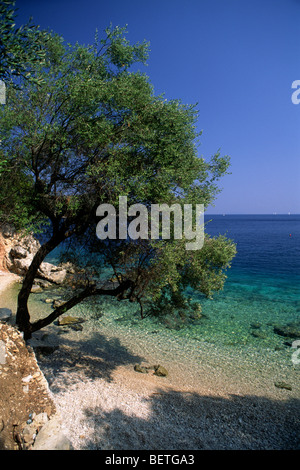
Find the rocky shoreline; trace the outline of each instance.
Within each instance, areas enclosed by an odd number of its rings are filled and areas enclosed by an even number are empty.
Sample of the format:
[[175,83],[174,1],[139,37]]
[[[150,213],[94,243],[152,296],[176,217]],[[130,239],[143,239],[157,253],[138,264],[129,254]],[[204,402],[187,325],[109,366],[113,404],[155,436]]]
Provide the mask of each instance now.
[[[36,333],[25,347],[34,352],[39,369],[46,378],[47,395],[54,401],[56,411],[51,415],[43,407],[35,410],[17,401],[26,413],[22,415],[21,426],[22,432],[15,433],[14,448],[25,448],[31,450],[80,449],[112,449],[116,450],[143,449],[275,449],[298,448],[296,432],[299,413],[295,399],[297,395],[294,385],[292,392],[282,380],[273,385],[272,398],[265,396],[265,385],[272,386],[266,379],[260,379],[258,388],[244,377],[245,387],[241,388],[241,377],[235,386],[235,378],[231,373],[226,377],[225,369],[214,371],[206,361],[204,349],[197,380],[189,376],[191,371],[169,362],[164,349],[159,350],[159,355],[145,353],[142,343],[138,346],[138,337],[130,339],[134,344],[133,350],[125,348],[114,335],[108,336],[101,330],[95,329],[92,321],[86,318],[83,322],[72,316],[67,320]],[[33,386],[37,378],[34,371],[25,370],[20,378],[22,386]],[[164,362],[163,367],[156,362],[162,358]],[[44,394],[38,392],[38,401]],[[283,400],[278,399],[280,392]],[[26,392],[22,399],[26,399]]]
[[67,450],[72,448],[70,442],[63,433],[61,417],[57,412],[55,404],[46,379],[37,362],[33,348],[27,345],[19,331],[13,326],[8,324],[9,316],[5,322],[3,314],[0,323],[0,395],[1,399],[0,422],[0,450]]
[[[18,233],[13,227],[7,224],[0,224],[0,270],[24,277],[32,261],[35,254],[40,247],[40,242],[31,234]],[[33,292],[37,292],[40,287],[47,287],[51,284],[61,285],[66,279],[69,266],[57,266],[47,262],[43,262],[38,271],[36,280],[33,288]]]
[[[63,433],[61,417],[57,411],[47,381],[38,364],[34,349],[24,341],[22,335],[14,326],[12,320],[12,311],[4,306],[0,305],[0,395],[1,399],[0,418],[0,450],[67,450],[72,448],[70,442]],[[13,283],[21,282],[40,244],[36,238],[29,234],[18,234],[13,227],[3,223],[0,227],[0,294]],[[31,292],[39,292],[52,285],[60,285],[65,281],[68,270],[61,266],[57,266],[44,262],[41,266]]]

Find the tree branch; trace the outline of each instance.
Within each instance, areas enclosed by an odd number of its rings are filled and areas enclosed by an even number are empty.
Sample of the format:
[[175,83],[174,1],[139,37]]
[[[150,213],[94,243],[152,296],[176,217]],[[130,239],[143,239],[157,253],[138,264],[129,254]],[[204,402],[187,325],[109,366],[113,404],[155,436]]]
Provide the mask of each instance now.
[[61,315],[65,313],[86,298],[97,295],[106,295],[110,296],[119,297],[127,290],[133,285],[133,281],[127,279],[114,289],[109,289],[97,288],[96,286],[92,285],[87,286],[82,292],[74,296],[61,306],[56,308],[53,312],[46,317],[35,322],[31,324],[31,332],[36,331],[50,324],[55,320]]

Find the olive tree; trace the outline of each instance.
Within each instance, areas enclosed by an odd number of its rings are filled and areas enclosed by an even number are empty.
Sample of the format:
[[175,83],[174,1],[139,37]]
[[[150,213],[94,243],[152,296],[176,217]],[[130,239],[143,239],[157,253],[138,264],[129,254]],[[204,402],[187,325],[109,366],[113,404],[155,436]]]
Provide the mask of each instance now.
[[[148,43],[130,44],[126,37],[126,28],[110,28],[106,29],[104,38],[90,46],[66,45],[61,37],[53,35],[44,42],[45,61],[37,64],[31,77],[42,77],[39,83],[25,81],[18,89],[10,87],[6,106],[1,110],[0,150],[1,166],[0,180],[1,218],[12,222],[19,228],[30,227],[33,231],[50,223],[49,235],[35,255],[25,277],[18,298],[17,323],[27,339],[35,331],[47,325],[88,296],[107,295],[138,302],[143,316],[143,303],[150,301],[158,303],[167,296],[170,302],[183,297],[187,284],[207,295],[222,288],[225,278],[225,271],[235,253],[235,245],[224,237],[210,238],[206,234],[202,250],[186,251],[184,239],[153,239],[149,236],[134,241],[129,239],[99,240],[96,235],[97,209],[100,204],[108,203],[117,207],[120,195],[126,196],[129,204],[141,203],[148,208],[153,204],[202,204],[205,208],[214,201],[219,191],[218,181],[229,169],[229,157],[217,153],[207,160],[197,155],[197,142],[200,136],[196,129],[198,115],[195,106],[183,104],[180,100],[167,100],[162,96],[156,96],[148,77],[131,66],[147,61]],[[31,323],[28,301],[33,283],[41,264],[48,254],[66,240],[83,243],[87,251],[100,254],[102,263],[110,265],[115,274],[115,283],[109,287],[94,275],[62,306],[56,308],[49,316]]]

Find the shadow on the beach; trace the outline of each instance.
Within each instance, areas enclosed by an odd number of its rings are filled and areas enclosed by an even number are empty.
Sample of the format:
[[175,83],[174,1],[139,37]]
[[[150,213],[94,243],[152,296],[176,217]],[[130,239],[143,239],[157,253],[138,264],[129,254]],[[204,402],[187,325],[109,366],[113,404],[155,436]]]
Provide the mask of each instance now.
[[[121,396],[118,400],[119,405],[110,412],[97,406],[84,409],[86,426],[89,430],[89,439],[82,439],[81,450],[93,449],[98,450],[283,450],[300,449],[300,400],[295,398],[283,400],[271,399],[267,397],[250,395],[231,395],[227,398],[158,388],[148,397],[135,395],[133,405],[130,397],[124,396],[124,408]],[[117,338],[109,338],[95,331],[87,338],[77,341],[64,336],[57,351],[50,355],[43,355],[38,362],[54,393],[64,390],[76,382],[99,378],[109,382],[113,382],[113,373],[118,367],[144,362],[145,358],[131,353]],[[139,380],[143,380],[142,373]]]
[[82,449],[115,450],[251,450],[288,450],[300,448],[300,400],[292,399],[287,401],[273,400],[265,397],[253,396],[240,396],[232,395],[228,398],[202,396],[196,393],[185,393],[174,391],[168,392],[159,389],[154,395],[142,400],[148,409],[147,417],[132,416],[117,408],[110,412],[106,412],[99,408],[90,408],[85,410],[87,424],[94,432],[90,440],[83,445]]
[[133,354],[122,344],[118,338],[109,338],[95,331],[88,339],[74,341],[65,337],[61,339],[61,343],[58,348],[54,353],[48,355],[44,353],[40,354],[36,351],[39,365],[48,381],[51,387],[52,382],[59,376],[63,376],[63,382],[55,381],[55,392],[59,392],[60,388],[64,388],[69,385],[78,381],[78,376],[83,380],[102,378],[109,382],[113,380],[112,374],[117,367],[124,365],[139,363],[145,359],[138,355]]

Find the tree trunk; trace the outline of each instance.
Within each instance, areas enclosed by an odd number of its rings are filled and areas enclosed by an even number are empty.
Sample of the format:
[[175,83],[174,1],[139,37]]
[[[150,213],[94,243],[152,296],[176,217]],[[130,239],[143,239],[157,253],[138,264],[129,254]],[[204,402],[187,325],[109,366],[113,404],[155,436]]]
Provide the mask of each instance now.
[[31,292],[32,286],[38,270],[45,257],[64,240],[68,237],[63,233],[59,233],[55,235],[43,245],[39,249],[35,255],[29,268],[26,274],[20,291],[18,297],[18,304],[16,318],[16,322],[19,329],[23,332],[25,340],[30,339],[33,332],[34,332],[50,324],[62,314],[76,305],[84,299],[93,295],[108,295],[122,298],[122,296],[126,290],[133,287],[133,282],[129,280],[124,281],[117,287],[113,289],[106,289],[98,288],[95,286],[89,286],[81,292],[69,300],[63,305],[59,307],[46,317],[39,320],[33,323],[30,322],[30,316],[28,308],[28,300]]
[[16,323],[18,327],[24,334],[24,339],[28,339],[31,337],[32,329],[32,325],[30,322],[30,315],[28,309],[28,301],[36,274],[41,264],[47,255],[62,242],[65,238],[64,234],[56,234],[51,237],[45,244],[41,246],[35,255],[23,281],[22,287],[19,293],[18,298],[18,303],[16,317]]

